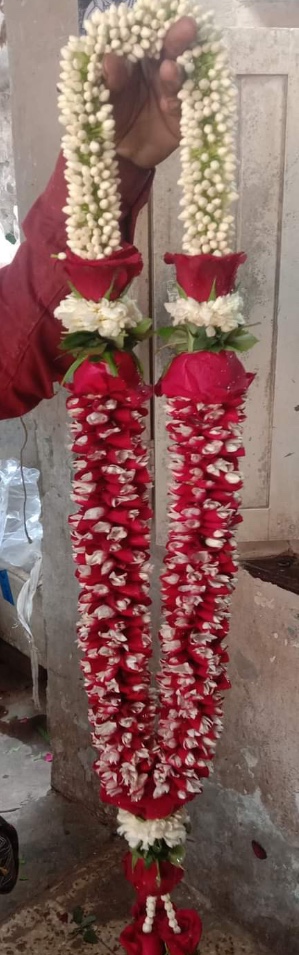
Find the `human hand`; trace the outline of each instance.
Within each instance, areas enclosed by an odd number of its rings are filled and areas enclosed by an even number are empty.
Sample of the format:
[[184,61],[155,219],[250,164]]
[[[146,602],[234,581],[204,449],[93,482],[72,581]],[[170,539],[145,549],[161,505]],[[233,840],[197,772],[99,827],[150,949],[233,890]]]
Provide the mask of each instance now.
[[112,53],[107,54],[104,59],[104,70],[105,80],[111,93],[116,123],[116,142],[118,155],[131,161],[141,168],[150,168],[163,161],[178,147],[180,139],[180,102],[177,96],[184,79],[183,70],[175,60],[192,44],[196,36],[196,22],[190,17],[183,17],[167,31],[160,61],[146,58],[140,63],[133,65],[126,60]]

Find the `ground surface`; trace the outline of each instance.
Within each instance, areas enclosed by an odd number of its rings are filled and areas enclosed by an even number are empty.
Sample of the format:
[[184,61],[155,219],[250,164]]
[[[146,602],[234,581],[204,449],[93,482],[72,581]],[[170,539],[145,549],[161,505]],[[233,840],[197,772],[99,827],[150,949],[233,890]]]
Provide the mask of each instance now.
[[[0,955],[64,955],[92,951],[97,955],[117,955],[120,951],[118,940],[119,934],[128,917],[132,897],[121,872],[122,845],[95,817],[87,816],[82,808],[64,800],[50,790],[51,748],[43,716],[35,716],[30,697],[30,677],[18,674],[2,663],[0,682],[0,812],[18,828],[21,852],[20,880],[12,896],[0,896]],[[234,926],[221,924],[198,893],[183,886],[181,903],[198,909],[204,920],[204,933],[199,955],[267,955],[264,949]],[[73,916],[87,920],[87,931],[93,937],[93,944],[83,939],[83,932],[73,920]]]

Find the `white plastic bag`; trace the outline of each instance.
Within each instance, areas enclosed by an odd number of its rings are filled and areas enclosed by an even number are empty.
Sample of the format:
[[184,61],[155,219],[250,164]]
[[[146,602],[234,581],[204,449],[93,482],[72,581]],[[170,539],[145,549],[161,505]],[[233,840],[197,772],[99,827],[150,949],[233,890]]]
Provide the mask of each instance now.
[[13,234],[16,242],[9,241],[6,237],[4,229],[0,222],[0,268],[10,264],[13,260],[20,244],[20,235],[18,221],[18,212],[17,207],[14,207],[14,217]]
[[0,460],[0,567],[5,568],[12,566],[20,568],[29,573],[41,554],[42,528],[40,520],[41,506],[38,486],[39,470],[32,468],[23,468],[23,480],[20,463],[14,459]]
[[37,708],[40,708],[39,701],[38,678],[38,654],[31,628],[31,622],[34,598],[38,587],[41,583],[42,575],[42,558],[41,554],[42,526],[40,521],[41,505],[38,486],[39,470],[32,468],[22,468],[19,462],[13,459],[0,460],[0,569],[6,570],[10,567],[19,567],[28,574],[28,579],[24,584],[19,594],[16,608],[19,621],[27,634],[30,650],[33,685],[33,699]]

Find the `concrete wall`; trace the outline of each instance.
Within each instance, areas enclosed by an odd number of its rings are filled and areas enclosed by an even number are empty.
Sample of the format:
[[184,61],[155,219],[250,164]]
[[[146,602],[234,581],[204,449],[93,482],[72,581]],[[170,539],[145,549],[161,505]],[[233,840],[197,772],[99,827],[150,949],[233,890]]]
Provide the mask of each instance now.
[[[226,696],[224,734],[216,756],[215,773],[194,805],[192,812],[195,842],[189,847],[189,873],[191,882],[206,895],[217,900],[220,910],[228,911],[271,945],[271,951],[284,955],[297,955],[299,950],[298,889],[299,867],[299,837],[298,833],[299,791],[298,728],[299,597],[252,578],[242,570],[234,602],[229,642],[231,657],[230,675],[233,689]],[[267,858],[259,859],[251,848],[254,840],[266,851]]]
[[216,11],[219,22],[226,27],[256,27],[260,26],[271,27],[299,27],[299,17],[298,0],[217,0],[211,5],[209,0],[202,0],[202,5],[210,9],[211,6]]
[[[16,200],[14,174],[13,145],[12,141],[11,118],[11,106],[9,76],[8,53],[7,45],[0,46],[0,115],[1,119],[0,134],[0,222],[3,226],[5,233],[11,231],[13,223],[13,207]],[[4,21],[4,17],[0,10],[0,30]]]
[[[299,781],[296,775],[297,751],[298,695],[296,691],[296,667],[299,650],[299,598],[253,580],[244,571],[241,575],[236,597],[230,638],[233,689],[227,699],[224,737],[218,753],[215,775],[193,807],[194,842],[190,844],[190,881],[207,896],[217,898],[218,904],[271,940],[273,950],[283,955],[298,953],[295,922],[298,905],[298,878],[299,864],[297,836],[299,803]],[[44,541],[44,585],[43,592],[48,668],[48,706],[54,754],[53,785],[62,792],[83,801],[85,807],[97,806],[97,785],[91,771],[92,754],[90,750],[86,708],[75,645],[76,595],[67,526],[69,502],[70,462],[67,447],[64,401],[62,393],[29,417],[31,442],[28,452],[31,463],[39,462],[42,474]],[[24,214],[48,177],[58,149],[59,130],[56,118],[56,84],[59,47],[69,32],[75,32],[77,16],[76,0],[22,0],[7,0],[7,14],[10,48],[16,167],[19,204]],[[232,0],[222,0],[218,8],[224,23],[252,24],[263,18],[264,24],[282,24],[282,18],[295,16],[297,3],[237,3]],[[1,446],[16,453],[22,439],[18,423],[1,427]],[[252,850],[252,839],[260,843],[268,854],[264,861],[257,859]]]

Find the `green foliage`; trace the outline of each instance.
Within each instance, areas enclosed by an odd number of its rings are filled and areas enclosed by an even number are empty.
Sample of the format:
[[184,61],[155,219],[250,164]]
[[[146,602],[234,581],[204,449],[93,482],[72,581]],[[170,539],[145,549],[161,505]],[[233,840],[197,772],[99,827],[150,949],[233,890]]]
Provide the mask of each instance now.
[[157,334],[163,339],[164,345],[161,347],[170,347],[174,349],[177,354],[188,353],[192,353],[200,351],[207,351],[216,353],[225,350],[230,350],[238,352],[246,352],[252,348],[258,341],[256,337],[249,332],[248,328],[240,326],[229,333],[224,333],[218,329],[213,337],[208,336],[205,328],[196,326],[191,323],[184,325],[162,327]]
[[[60,349],[64,352],[70,354],[74,357],[74,361],[64,377],[63,383],[65,384],[71,380],[75,372],[86,359],[94,363],[105,361],[108,365],[111,373],[115,376],[119,373],[112,354],[117,350],[132,353],[135,347],[143,341],[150,338],[151,334],[152,324],[151,319],[147,318],[141,321],[135,328],[122,330],[116,339],[102,338],[98,332],[78,331],[70,333],[65,335],[60,345]],[[140,363],[135,355],[133,356],[140,371],[143,372]]]

